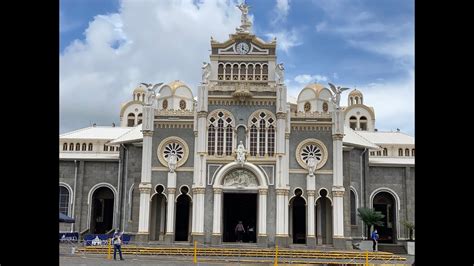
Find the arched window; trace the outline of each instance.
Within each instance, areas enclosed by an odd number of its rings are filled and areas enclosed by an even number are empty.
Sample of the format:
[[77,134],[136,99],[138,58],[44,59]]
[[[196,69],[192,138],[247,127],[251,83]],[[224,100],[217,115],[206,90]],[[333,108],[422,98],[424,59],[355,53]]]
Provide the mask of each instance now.
[[268,81],[268,65],[266,64],[264,64],[262,70],[262,80],[266,81],[267,79]]
[[307,101],[304,105],[304,112],[310,112],[311,108],[311,104],[308,102]]
[[262,156],[268,155],[269,156],[274,156],[275,144],[274,138],[275,134],[275,119],[272,113],[265,111],[260,111],[252,114],[249,119],[250,133],[250,155],[253,156]]
[[232,144],[233,136],[232,127],[229,123],[226,128],[226,147],[225,154],[227,155],[231,155],[232,153]]
[[246,80],[246,66],[245,64],[241,64],[240,67],[240,80]]
[[168,107],[168,103],[167,99],[164,99],[162,103],[162,109],[165,109],[165,111]]
[[410,156],[410,151],[407,147],[407,149],[405,149],[405,156]]
[[351,116],[349,120],[350,124],[350,128],[354,130],[356,129],[357,125],[357,118],[355,116]]
[[137,117],[137,125],[140,125],[142,122],[142,113],[139,113]]
[[403,156],[403,149],[400,148],[398,152],[399,157],[400,156]]
[[251,126],[250,135],[250,155],[252,156],[256,156],[257,152],[257,135],[258,135],[257,131],[257,127],[254,125]]
[[186,101],[184,100],[180,100],[179,105],[179,106],[181,110],[185,110],[186,108]]
[[67,215],[68,215],[69,209],[69,197],[70,197],[68,189],[65,187],[60,185],[59,188],[59,212],[64,214]]
[[86,151],[87,147],[87,145],[88,144],[84,143],[82,145],[82,151]]
[[219,155],[217,156],[228,155],[226,156],[232,155],[233,147],[234,147],[233,138],[234,118],[229,112],[222,110],[216,110],[209,115],[208,124],[208,154],[211,155]]
[[248,66],[247,73],[247,80],[255,80],[253,79],[254,73],[254,68],[253,64],[249,64]]
[[[210,155],[214,155],[215,153],[215,129],[214,125],[210,124],[209,126],[208,133],[208,154]],[[211,120],[213,119],[212,117]]]
[[127,126],[129,127],[133,127],[135,123],[135,114],[131,113],[129,113],[127,117]]
[[231,80],[231,64],[227,64],[225,68],[225,80]]
[[383,151],[383,156],[388,156],[388,152],[387,148],[384,148]]
[[275,138],[275,130],[273,125],[270,125],[268,131],[268,155],[270,156],[274,156]]
[[234,72],[232,74],[233,80],[239,80],[238,76],[239,74],[239,68],[238,64],[234,64],[233,67],[232,71]]
[[260,64],[256,64],[255,69],[255,80],[261,80],[261,66]]
[[351,189],[350,191],[350,203],[351,209],[350,207],[351,215],[351,225],[356,225],[356,198],[355,194]]
[[323,105],[323,112],[326,112],[324,113],[328,112],[328,106],[327,102],[324,102]]
[[371,156],[375,156],[375,152],[373,151],[371,151],[370,154]]
[[358,104],[359,103],[359,99],[356,95],[355,100],[355,104]]
[[381,150],[377,151],[377,156],[381,156],[381,151],[379,151]]
[[110,146],[110,151],[114,151],[114,149],[115,151],[114,146]]
[[354,101],[353,97],[350,97],[350,105],[353,105],[354,103],[354,102],[353,99]]
[[71,143],[69,145],[69,150],[72,151],[74,150],[74,145],[75,144]]
[[415,156],[415,149],[412,149],[412,156]]
[[103,150],[106,151],[108,151],[108,146],[104,144]]
[[218,80],[223,80],[224,78],[224,66],[223,64],[219,64],[218,69]]
[[91,143],[89,143],[88,147],[88,151],[92,151],[93,149],[93,144]]
[[361,116],[359,121],[360,123],[360,129],[366,131],[367,129],[367,118],[365,116]]
[[76,149],[74,150],[79,151],[80,151],[80,143],[77,143],[76,145]]
[[67,151],[67,145],[68,147],[67,143],[64,143],[63,146],[63,151]]

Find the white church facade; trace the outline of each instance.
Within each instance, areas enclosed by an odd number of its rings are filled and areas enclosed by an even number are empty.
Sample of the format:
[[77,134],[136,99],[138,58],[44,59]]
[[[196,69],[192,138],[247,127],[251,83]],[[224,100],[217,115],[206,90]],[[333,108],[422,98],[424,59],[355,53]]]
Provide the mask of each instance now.
[[235,227],[240,220],[247,231],[251,227],[254,231],[245,235],[243,242],[263,246],[300,244],[312,247],[324,245],[350,249],[353,241],[368,237],[356,210],[359,206],[374,208],[385,214],[384,226],[380,227],[381,242],[400,243],[408,239],[408,231],[403,226],[403,221],[414,221],[414,138],[400,132],[376,132],[375,110],[364,102],[362,91],[354,90],[349,93],[346,106],[340,106],[341,88],[310,83],[300,91],[296,101],[289,101],[284,80],[284,66],[277,61],[276,40],[266,42],[251,33],[251,25],[246,16],[246,6],[242,4],[242,25],[222,43],[211,39],[210,62],[203,65],[201,82],[195,96],[189,86],[180,81],[172,81],[162,85],[140,84],[133,90],[132,99],[120,107],[120,126],[93,126],[60,135],[59,151],[60,165],[60,211],[77,219],[74,225],[61,226],[64,231],[74,230],[83,234],[104,234],[118,227],[140,242],[156,241],[166,243],[197,241],[201,243],[216,245],[236,241]]

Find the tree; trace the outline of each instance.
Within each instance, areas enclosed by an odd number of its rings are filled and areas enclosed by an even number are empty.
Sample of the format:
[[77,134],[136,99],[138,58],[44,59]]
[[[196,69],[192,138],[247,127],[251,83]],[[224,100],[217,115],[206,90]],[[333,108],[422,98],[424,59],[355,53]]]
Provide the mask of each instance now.
[[365,224],[366,224],[367,228],[367,236],[370,236],[370,230],[371,226],[383,226],[383,224],[382,220],[385,216],[380,212],[373,209],[367,208],[358,208],[358,215]]
[[412,237],[413,235],[413,231],[415,227],[415,226],[413,222],[410,222],[406,220],[401,222],[409,231],[409,240],[412,241],[413,241]]

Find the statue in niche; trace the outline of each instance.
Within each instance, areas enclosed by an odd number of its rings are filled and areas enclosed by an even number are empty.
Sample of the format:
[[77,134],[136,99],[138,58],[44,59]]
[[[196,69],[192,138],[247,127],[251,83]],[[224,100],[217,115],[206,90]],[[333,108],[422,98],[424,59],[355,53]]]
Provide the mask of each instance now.
[[246,152],[247,152],[241,140],[237,148],[236,153],[237,151],[237,156],[236,160],[242,165],[245,163],[246,157]]
[[307,162],[308,170],[310,176],[314,176],[314,174],[316,170],[318,161],[314,155],[309,155]]
[[168,161],[169,172],[172,173],[174,173],[177,166],[177,155],[173,153],[171,153],[168,157],[167,159]]

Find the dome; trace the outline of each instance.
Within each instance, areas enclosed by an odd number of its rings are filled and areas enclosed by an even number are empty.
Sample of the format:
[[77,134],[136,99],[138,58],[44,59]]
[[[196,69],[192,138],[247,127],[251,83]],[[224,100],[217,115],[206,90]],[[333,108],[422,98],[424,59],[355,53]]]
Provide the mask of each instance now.
[[134,94],[139,93],[145,93],[146,91],[146,89],[144,85],[140,84],[137,88],[135,88],[133,92]]
[[312,91],[315,91],[316,95],[320,95],[318,94],[324,89],[326,88],[323,85],[315,83],[310,84],[306,85],[304,89],[308,89],[307,88],[314,90]]
[[355,89],[353,90],[349,93],[349,97],[357,97],[355,96],[361,97],[363,96],[361,92],[359,90]]
[[189,89],[190,89],[186,84],[181,81],[177,80],[171,82],[167,85],[172,89],[173,93],[177,88],[181,87],[185,87]]

